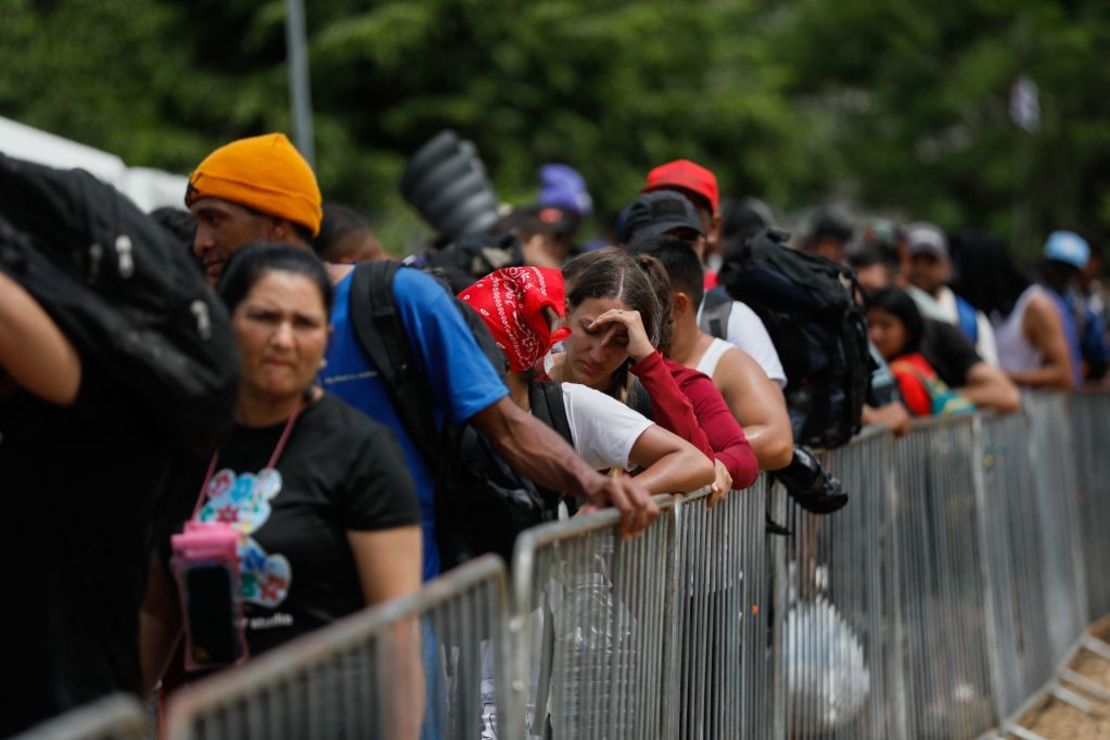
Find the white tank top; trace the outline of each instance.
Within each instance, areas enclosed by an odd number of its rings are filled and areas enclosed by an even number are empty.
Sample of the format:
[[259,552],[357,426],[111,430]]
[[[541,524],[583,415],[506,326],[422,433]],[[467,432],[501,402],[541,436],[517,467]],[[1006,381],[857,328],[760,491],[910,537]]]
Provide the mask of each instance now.
[[697,370],[712,378],[718,363],[723,354],[733,347],[730,343],[718,338],[714,338],[712,343],[706,350],[700,359],[697,365]]
[[1038,285],[1032,285],[1021,294],[1010,314],[1002,322],[993,322],[995,327],[995,338],[999,362],[1002,369],[1009,371],[1022,371],[1042,368],[1044,361],[1043,353],[1029,342],[1023,331],[1024,316],[1030,300],[1042,290]]

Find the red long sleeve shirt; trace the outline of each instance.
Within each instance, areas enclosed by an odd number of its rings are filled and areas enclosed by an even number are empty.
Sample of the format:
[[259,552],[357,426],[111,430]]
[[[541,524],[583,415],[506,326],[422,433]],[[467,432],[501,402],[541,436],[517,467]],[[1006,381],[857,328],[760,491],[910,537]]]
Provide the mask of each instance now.
[[738,423],[711,379],[702,373],[665,358],[657,350],[630,367],[648,393],[652,404],[653,421],[669,431],[687,440],[709,457],[720,460],[732,476],[734,489],[745,489],[754,483],[758,475],[758,462]]

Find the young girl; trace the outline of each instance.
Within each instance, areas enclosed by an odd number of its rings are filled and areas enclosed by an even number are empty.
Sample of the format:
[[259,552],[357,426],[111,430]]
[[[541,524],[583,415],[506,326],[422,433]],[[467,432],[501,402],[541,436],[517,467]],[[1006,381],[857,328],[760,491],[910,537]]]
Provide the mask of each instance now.
[[908,294],[897,288],[887,288],[872,295],[868,312],[869,336],[883,358],[889,362],[907,407],[914,416],[924,416],[974,411],[974,405],[960,394],[949,389],[939,378],[919,350],[924,332],[924,322],[914,301]]

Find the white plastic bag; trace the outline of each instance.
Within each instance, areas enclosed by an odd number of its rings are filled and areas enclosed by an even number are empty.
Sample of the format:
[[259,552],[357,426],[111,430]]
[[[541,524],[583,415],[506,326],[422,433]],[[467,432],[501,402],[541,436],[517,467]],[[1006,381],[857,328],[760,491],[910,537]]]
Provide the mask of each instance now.
[[832,731],[854,718],[867,699],[870,691],[870,676],[859,641],[852,629],[831,603],[819,595],[816,600],[796,603],[786,617],[785,667],[787,674],[787,686],[794,710],[790,721],[795,728],[821,733]]

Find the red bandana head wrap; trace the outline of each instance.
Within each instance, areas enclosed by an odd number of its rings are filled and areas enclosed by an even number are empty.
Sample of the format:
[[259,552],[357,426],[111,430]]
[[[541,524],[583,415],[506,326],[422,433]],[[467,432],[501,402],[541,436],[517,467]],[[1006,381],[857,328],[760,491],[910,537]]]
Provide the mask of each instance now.
[[552,332],[542,309],[551,308],[559,317],[565,317],[565,298],[563,277],[559,270],[550,268],[522,267],[511,267],[498,270],[482,278],[457,296],[470,305],[484,321],[497,344],[508,358],[511,372],[522,372],[532,368],[554,344],[570,335],[570,329],[565,327]]

